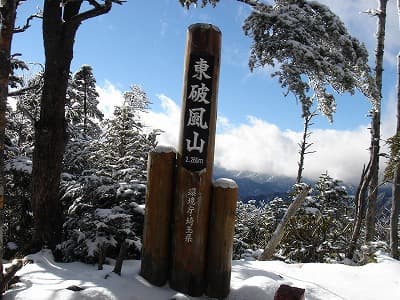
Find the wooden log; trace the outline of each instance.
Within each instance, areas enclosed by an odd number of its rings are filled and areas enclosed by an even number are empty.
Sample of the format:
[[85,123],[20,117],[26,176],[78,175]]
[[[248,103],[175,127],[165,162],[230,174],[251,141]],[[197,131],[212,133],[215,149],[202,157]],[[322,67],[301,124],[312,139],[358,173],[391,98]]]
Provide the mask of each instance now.
[[174,180],[176,164],[176,153],[174,148],[159,146],[149,154],[148,167],[148,176],[146,196],[145,216],[141,264],[141,276],[154,285],[161,286],[167,282],[169,274],[170,244],[171,238],[170,231],[174,189]]
[[235,218],[238,195],[238,187],[233,180],[221,178],[215,181],[213,185],[209,229],[207,260],[207,280],[206,295],[212,298],[222,299],[228,296],[230,289],[232,258]]
[[209,24],[194,24],[188,28],[185,62],[181,125],[177,162],[177,171],[176,190],[174,200],[174,212],[170,284],[173,289],[192,296],[199,296],[204,293],[205,285],[205,262],[208,230],[209,208],[214,150],[217,107],[217,95],[220,60],[221,34],[218,28]]

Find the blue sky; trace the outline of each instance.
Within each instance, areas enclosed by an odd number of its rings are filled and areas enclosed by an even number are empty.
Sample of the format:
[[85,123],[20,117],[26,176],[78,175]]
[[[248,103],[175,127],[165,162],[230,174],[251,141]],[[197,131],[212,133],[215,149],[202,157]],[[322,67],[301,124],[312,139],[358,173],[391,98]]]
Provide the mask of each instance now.
[[[251,74],[247,65],[251,40],[243,34],[242,27],[243,21],[250,12],[248,7],[233,0],[223,0],[215,7],[183,9],[177,0],[142,1],[129,0],[121,6],[117,5],[106,15],[82,23],[77,35],[71,71],[75,71],[83,64],[92,65],[100,93],[103,109],[110,111],[120,98],[120,94],[134,84],[140,84],[153,103],[151,112],[145,116],[149,124],[166,130],[159,142],[175,144],[178,134],[179,110],[182,94],[183,60],[187,26],[200,22],[215,24],[222,32],[222,50],[218,102],[218,134],[216,144],[216,164],[236,170],[250,170],[278,175],[294,175],[297,167],[297,146],[303,126],[300,106],[292,95],[285,98],[277,80],[270,77],[271,69],[260,69]],[[306,174],[312,178],[327,170],[333,175],[342,179],[355,181],[367,157],[369,120],[366,116],[370,107],[369,103],[362,95],[337,96],[337,111],[332,125],[323,117],[317,117],[314,121],[312,141],[317,152],[306,159]],[[392,134],[395,114],[394,109],[396,73],[395,55],[400,47],[398,27],[394,1],[389,1],[383,97],[383,122],[384,134]],[[377,0],[341,0],[333,1],[323,0],[345,23],[352,34],[367,45],[373,63],[375,42],[376,20],[360,12],[377,6]],[[22,58],[31,62],[44,62],[40,21],[36,19],[28,32],[16,35],[13,42],[13,51],[23,54]],[[18,11],[19,23],[23,22],[24,16],[42,6],[42,1],[31,0],[23,4]]]

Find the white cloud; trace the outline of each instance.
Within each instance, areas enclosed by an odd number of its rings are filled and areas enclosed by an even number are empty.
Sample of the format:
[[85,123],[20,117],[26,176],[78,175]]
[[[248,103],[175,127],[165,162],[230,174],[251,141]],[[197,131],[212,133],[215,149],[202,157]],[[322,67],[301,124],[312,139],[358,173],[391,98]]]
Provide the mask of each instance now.
[[166,96],[162,94],[156,96],[161,102],[162,112],[158,112],[150,111],[142,115],[143,120],[145,125],[154,128],[163,130],[163,132],[158,138],[158,143],[165,145],[171,145],[177,147],[178,143],[178,139],[180,122],[180,108],[173,100]]
[[[221,134],[217,135],[215,163],[225,168],[237,170],[247,170],[274,175],[282,175],[295,177],[297,173],[298,149],[298,144],[301,140],[302,132],[282,131],[276,126],[267,122],[250,116],[247,124],[242,124]],[[369,141],[369,133],[367,128],[361,127],[354,131],[322,130],[314,129],[309,141],[314,145],[309,149],[317,152],[305,156],[305,167],[304,176],[310,178],[316,178],[323,172],[328,171],[331,176],[350,182],[357,182],[362,166],[368,159],[367,149]]]
[[114,109],[115,106],[120,105],[123,103],[123,93],[114,86],[111,82],[107,81],[105,81],[105,85],[103,87],[96,85],[96,89],[99,94],[99,108],[104,114],[106,119],[112,116]]

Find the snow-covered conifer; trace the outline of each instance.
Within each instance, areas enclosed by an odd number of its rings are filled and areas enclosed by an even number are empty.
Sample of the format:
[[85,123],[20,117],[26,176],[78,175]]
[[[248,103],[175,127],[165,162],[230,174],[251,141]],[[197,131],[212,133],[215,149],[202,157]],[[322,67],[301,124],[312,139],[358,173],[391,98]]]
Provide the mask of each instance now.
[[149,151],[155,147],[155,141],[156,131],[146,135],[141,119],[141,114],[147,110],[150,103],[144,91],[138,85],[133,85],[129,91],[124,93],[124,101],[121,106],[116,106],[112,118],[104,122],[106,128],[99,149],[100,164],[108,171],[115,180],[127,182],[134,180],[146,180],[147,156]]
[[285,0],[280,1],[276,0],[274,5],[268,5],[258,1],[249,17],[245,21],[243,28],[246,35],[250,36],[253,40],[249,62],[251,70],[269,65],[280,68],[272,75],[278,77],[281,86],[294,94],[301,102],[304,116],[310,115],[313,99],[317,101],[319,111],[331,120],[336,108],[334,96],[328,91],[332,89],[338,93],[348,92],[354,93],[356,88],[373,101],[376,90],[368,64],[368,53],[364,45],[350,35],[342,21],[326,6],[314,1]]
[[314,187],[312,195],[306,198],[305,202],[296,215],[290,222],[286,231],[281,247],[284,256],[289,260],[303,262],[315,262],[338,261],[344,259],[348,241],[351,235],[352,216],[354,209],[352,199],[347,193],[346,189],[339,180],[333,179],[326,173],[321,175]]

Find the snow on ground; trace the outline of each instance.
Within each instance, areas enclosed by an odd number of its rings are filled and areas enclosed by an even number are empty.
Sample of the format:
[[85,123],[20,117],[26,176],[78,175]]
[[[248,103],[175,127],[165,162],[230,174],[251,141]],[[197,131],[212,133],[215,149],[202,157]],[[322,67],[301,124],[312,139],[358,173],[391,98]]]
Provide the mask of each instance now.
[[[228,300],[273,300],[276,289],[282,284],[287,284],[306,289],[306,300],[333,300],[340,299],[355,300],[400,299],[400,262],[392,259],[384,254],[378,254],[378,263],[371,263],[364,266],[350,266],[339,264],[288,264],[277,261],[262,262],[258,261],[234,261],[232,268],[231,291]],[[167,285],[161,288],[152,286],[139,275],[140,261],[124,261],[121,277],[112,272],[113,265],[105,265],[103,271],[98,271],[96,266],[76,262],[72,263],[55,263],[50,252],[45,250],[30,256],[34,263],[26,265],[17,273],[21,278],[21,282],[6,292],[3,299],[8,300],[82,300],[86,299],[107,300],[166,300],[176,296],[177,299],[210,299],[204,296],[197,298],[186,297],[170,289]],[[83,290],[74,292],[65,288],[79,285]]]

